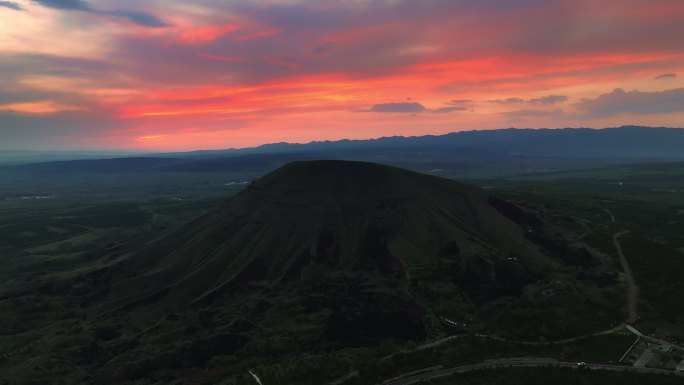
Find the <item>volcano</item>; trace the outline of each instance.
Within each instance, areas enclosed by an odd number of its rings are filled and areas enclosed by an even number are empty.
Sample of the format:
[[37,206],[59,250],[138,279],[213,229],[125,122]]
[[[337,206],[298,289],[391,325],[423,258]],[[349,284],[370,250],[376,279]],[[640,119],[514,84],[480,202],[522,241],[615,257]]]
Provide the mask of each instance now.
[[493,299],[502,295],[514,295],[549,263],[534,244],[527,239],[520,226],[497,209],[485,192],[467,184],[372,163],[340,161],[314,161],[291,163],[251,183],[247,188],[220,207],[185,226],[168,238],[158,242],[129,258],[129,268],[137,273],[135,277],[117,282],[111,294],[125,310],[154,303],[167,304],[166,310],[178,305],[207,301],[238,286],[260,281],[276,287],[316,277],[319,272],[372,272],[407,283],[441,274],[474,301]]
[[454,314],[465,317],[480,306],[505,298],[515,300],[528,285],[549,279],[549,273],[570,265],[563,258],[571,249],[558,240],[545,239],[542,222],[535,214],[471,185],[379,164],[347,161],[307,161],[288,164],[255,181],[219,206],[170,234],[120,256],[107,267],[91,273],[90,281],[100,278],[102,289],[91,294],[86,305],[95,309],[89,323],[103,341],[116,341],[120,349],[106,354],[127,358],[126,366],[114,359],[108,363],[124,379],[140,378],[135,375],[177,366],[198,367],[212,357],[240,352],[251,355],[291,354],[293,350],[310,351],[376,344],[386,340],[425,340],[436,322]]

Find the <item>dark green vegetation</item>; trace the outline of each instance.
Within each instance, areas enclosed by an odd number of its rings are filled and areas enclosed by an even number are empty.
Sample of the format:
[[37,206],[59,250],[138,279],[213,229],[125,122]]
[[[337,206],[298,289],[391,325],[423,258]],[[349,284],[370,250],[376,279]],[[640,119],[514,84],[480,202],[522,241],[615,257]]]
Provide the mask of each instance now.
[[[544,341],[607,329],[620,318],[622,303],[618,300],[621,284],[599,285],[574,279],[578,271],[604,272],[599,260],[568,238],[581,226],[569,219],[564,237],[554,231],[553,219],[545,226],[537,209],[513,205],[469,185],[389,167],[365,163],[327,161],[290,164],[258,180],[223,205],[155,240],[167,227],[162,219],[169,203],[153,209],[122,204],[83,209],[72,208],[44,223],[44,238],[68,225],[90,229],[85,237],[94,237],[98,228],[113,238],[99,252],[77,240],[52,245],[56,253],[69,252],[69,257],[47,258],[54,269],[35,276],[27,275],[23,283],[9,285],[2,301],[7,313],[28,317],[24,320],[7,318],[8,341],[5,358],[14,375],[49,378],[63,373],[72,380],[106,382],[133,381],[144,378],[168,381],[189,375],[196,367],[229,363],[242,373],[246,364],[308,352],[317,353],[379,345],[384,341],[419,341],[452,332],[473,332]],[[546,309],[543,322],[527,316],[531,309]],[[38,366],[20,360],[29,351],[34,360],[45,360]],[[99,238],[88,240],[98,245],[106,242]],[[591,317],[593,324],[580,321]],[[446,319],[460,324],[452,327]]]
[[208,172],[197,174],[184,172],[172,173],[91,173],[85,172],[36,174],[0,169],[0,208],[12,208],[50,206],[66,204],[78,205],[87,204],[110,204],[114,202],[139,202],[193,200],[200,200],[210,198],[226,198],[241,190],[252,180],[263,174],[252,172]]
[[[268,365],[263,364],[252,367],[264,383],[285,384],[321,384],[329,382],[333,377],[341,378],[350,371],[339,371],[340,368],[352,367],[358,370],[358,374],[343,383],[350,385],[359,385],[380,383],[397,375],[440,365],[445,368],[510,357],[546,357],[561,360],[578,361],[585,360],[598,363],[613,364],[634,341],[631,336],[624,334],[588,337],[560,345],[542,345],[534,346],[512,342],[504,342],[481,337],[463,336],[433,348],[394,354],[388,357],[387,353],[400,347],[390,343],[386,343],[376,348],[365,348],[345,349],[334,353],[314,355],[303,355],[286,362]],[[247,374],[225,382],[225,384],[240,384],[251,381]]]
[[0,254],[2,261],[0,272],[0,328],[0,378],[11,383],[59,383],[64,380],[77,384],[83,372],[81,360],[67,361],[58,356],[70,357],[79,352],[85,354],[89,346],[95,346],[97,330],[89,329],[83,323],[94,310],[87,307],[92,285],[102,279],[97,272],[107,268],[113,258],[124,249],[133,249],[177,226],[178,221],[185,222],[220,202],[212,201],[180,202],[176,201],[126,202],[112,204],[60,203],[50,200],[5,202],[0,219]]
[[[615,254],[610,235],[625,230],[630,231],[621,237],[621,242],[640,291],[639,304],[641,316],[637,326],[649,332],[658,332],[679,341],[684,341],[684,287],[681,273],[684,267],[684,163],[666,163],[651,165],[632,165],[581,171],[548,173],[530,177],[520,177],[514,191],[499,192],[510,199],[520,198],[546,204],[553,211],[566,213],[584,219],[589,230],[582,240],[604,254]],[[615,216],[615,222],[611,222],[607,209]],[[521,184],[528,186],[523,191]]]
[[426,384],[437,385],[531,385],[539,384],[576,385],[641,385],[645,384],[656,385],[682,384],[682,378],[671,375],[656,375],[590,370],[580,370],[560,368],[509,368],[460,374],[443,379],[426,382]]
[[[147,383],[245,384],[253,381],[247,372],[251,368],[268,384],[323,384],[357,370],[360,374],[345,384],[379,383],[398,374],[435,365],[452,366],[500,357],[535,356],[608,363],[617,360],[634,339],[626,335],[605,335],[581,338],[557,346],[546,342],[610,329],[625,319],[625,288],[611,239],[615,232],[628,229],[622,243],[641,290],[639,327],[677,337],[683,323],[680,297],[684,298],[676,266],[681,263],[683,204],[671,190],[678,171],[675,164],[667,174],[658,166],[625,166],[583,171],[566,178],[555,172],[499,180],[502,189],[483,191],[464,184],[382,166],[359,163],[310,162],[292,164],[258,180],[226,202],[222,201],[246,185],[228,183],[253,179],[257,172],[192,174],[99,175],[110,183],[100,187],[87,186],[88,174],[82,174],[82,187],[99,191],[92,199],[80,201],[78,192],[46,199],[20,199],[22,189],[69,190],[72,183],[55,175],[51,184],[23,175],[2,187],[6,198],[0,205],[0,250],[2,261],[0,295],[0,379],[13,383]],[[380,358],[450,334],[465,335],[438,347]],[[616,182],[635,170],[654,177],[640,180],[638,188],[619,189]],[[117,184],[116,203],[105,203],[108,188]],[[146,192],[146,181],[163,189]],[[180,189],[184,200],[174,200]]]

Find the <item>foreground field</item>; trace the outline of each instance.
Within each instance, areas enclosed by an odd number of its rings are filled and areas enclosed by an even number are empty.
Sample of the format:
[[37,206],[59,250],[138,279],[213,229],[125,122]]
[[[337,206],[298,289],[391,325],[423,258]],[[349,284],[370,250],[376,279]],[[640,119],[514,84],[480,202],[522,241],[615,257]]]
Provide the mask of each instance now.
[[[305,285],[285,295],[262,281],[244,285],[224,310],[198,307],[191,313],[170,312],[160,319],[113,317],[92,306],[108,295],[110,277],[127,273],[113,268],[113,262],[130,257],[131,253],[178,231],[182,225],[219,205],[225,198],[212,198],[199,193],[176,200],[174,194],[151,199],[139,193],[137,181],[129,191],[119,191],[116,203],[106,202],[106,191],[100,198],[82,201],[69,197],[6,199],[0,204],[0,246],[3,268],[0,272],[0,308],[5,316],[0,322],[0,378],[13,383],[50,382],[59,377],[64,384],[99,381],[90,372],[96,366],[131,369],[131,380],[121,379],[117,383],[154,383],[239,384],[253,382],[250,369],[266,383],[313,385],[339,380],[350,385],[380,382],[413,370],[421,370],[438,365],[445,367],[507,357],[538,357],[615,365],[634,342],[634,335],[620,331],[619,325],[629,318],[626,277],[612,237],[617,233],[638,289],[636,326],[645,333],[674,341],[684,340],[681,273],[684,269],[684,206],[669,192],[660,191],[658,178],[632,192],[605,185],[590,172],[568,189],[568,180],[515,182],[519,185],[491,190],[496,196],[512,201],[543,220],[545,237],[569,240],[572,247],[585,248],[590,254],[558,254],[575,264],[553,269],[545,279],[529,284],[523,292],[477,303],[459,297],[459,287],[431,278],[426,268],[416,265],[407,271],[413,282],[405,288],[415,301],[431,304],[422,322],[424,329],[405,329],[408,337],[366,338],[353,343],[313,344],[331,312],[302,313],[294,304],[316,292],[319,300],[349,292],[356,282],[362,283],[354,298],[391,298],[407,292],[368,289],[385,279],[378,275],[340,275],[327,286]],[[137,299],[122,315],[157,302],[154,296]],[[663,357],[662,368],[674,369],[677,356]],[[209,195],[227,188],[226,197],[243,187],[232,185],[217,187]],[[146,361],[132,361],[128,351],[134,351]],[[507,263],[516,263],[520,256],[510,254]],[[592,373],[572,372],[583,378],[592,378]],[[154,373],[143,378],[135,371]],[[344,304],[352,313],[355,303]]]

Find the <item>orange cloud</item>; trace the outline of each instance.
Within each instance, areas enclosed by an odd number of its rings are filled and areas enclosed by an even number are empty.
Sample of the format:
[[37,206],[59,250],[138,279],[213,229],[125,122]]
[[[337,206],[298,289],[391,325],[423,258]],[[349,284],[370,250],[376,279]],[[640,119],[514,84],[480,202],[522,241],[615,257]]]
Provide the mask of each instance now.
[[[684,34],[684,1],[662,0],[645,3],[639,0],[561,0],[550,2],[471,2],[467,5],[447,0],[423,2],[392,1],[240,2],[202,2],[190,5],[171,0],[141,10],[164,18],[171,25],[167,28],[130,28],[130,21],[93,23],[93,29],[79,30],[94,13],[72,13],[69,17],[84,23],[66,24],[59,10],[38,7],[30,12],[14,13],[5,39],[0,39],[0,114],[11,115],[7,121],[32,119],[36,126],[52,126],[59,116],[65,131],[96,143],[104,137],[110,145],[177,149],[235,147],[278,141],[375,137],[384,135],[440,133],[455,130],[516,125],[538,126],[581,125],[617,125],[662,120],[659,125],[681,125],[682,113],[603,116],[592,119],[580,116],[579,100],[592,100],[617,88],[651,93],[684,88],[684,76],[653,80],[658,74],[684,74],[684,44],[673,37]],[[415,104],[425,106],[424,112],[409,114],[396,110],[385,114],[357,113],[379,105]],[[549,95],[564,95],[569,101],[554,107],[527,101]],[[510,98],[523,100],[518,106],[485,102]],[[450,100],[468,100],[467,108],[452,108]],[[73,44],[86,39],[90,44]]]
[[36,102],[13,103],[5,104],[0,104],[0,111],[6,111],[24,114],[48,114],[60,112],[75,111],[79,111],[78,107],[66,105],[51,101],[40,101]]

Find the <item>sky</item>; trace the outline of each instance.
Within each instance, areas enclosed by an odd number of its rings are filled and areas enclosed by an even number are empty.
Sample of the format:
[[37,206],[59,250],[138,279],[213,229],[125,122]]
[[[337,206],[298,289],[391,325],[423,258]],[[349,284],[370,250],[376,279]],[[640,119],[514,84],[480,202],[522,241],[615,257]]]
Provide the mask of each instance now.
[[0,149],[27,150],[121,149],[165,151],[248,147],[266,143],[424,135],[477,129],[563,127],[609,127],[635,125],[683,127],[684,114],[684,0],[194,0],[15,0],[0,2]]

